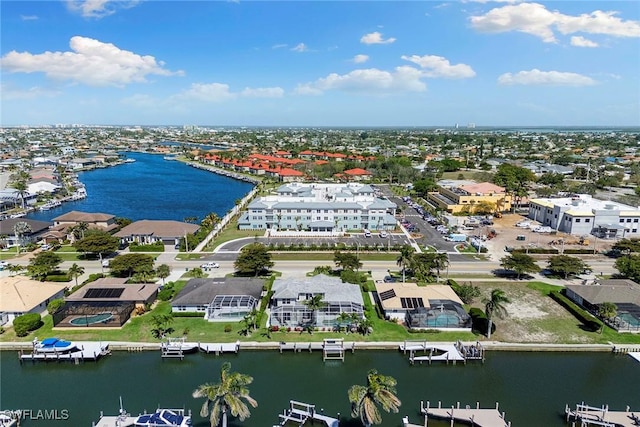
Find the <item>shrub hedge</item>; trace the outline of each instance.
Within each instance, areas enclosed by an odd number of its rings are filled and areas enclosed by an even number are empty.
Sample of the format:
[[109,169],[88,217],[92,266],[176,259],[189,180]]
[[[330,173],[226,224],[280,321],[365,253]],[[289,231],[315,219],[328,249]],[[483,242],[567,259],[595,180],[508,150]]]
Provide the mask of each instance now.
[[565,308],[585,326],[589,331],[594,332],[600,330],[603,326],[602,322],[594,317],[585,310],[580,307],[559,291],[551,291],[549,296]]
[[205,313],[201,312],[172,312],[173,317],[181,317],[200,318],[204,318]]
[[40,314],[36,313],[28,313],[23,315],[19,316],[14,319],[13,324],[15,332],[18,337],[22,337],[27,336],[29,332],[39,329],[43,324]]
[[[528,248],[530,249],[522,248],[516,248],[511,251],[513,253],[518,253],[539,254],[558,254],[559,250],[558,249],[548,248]],[[567,252],[565,249],[565,253]]]

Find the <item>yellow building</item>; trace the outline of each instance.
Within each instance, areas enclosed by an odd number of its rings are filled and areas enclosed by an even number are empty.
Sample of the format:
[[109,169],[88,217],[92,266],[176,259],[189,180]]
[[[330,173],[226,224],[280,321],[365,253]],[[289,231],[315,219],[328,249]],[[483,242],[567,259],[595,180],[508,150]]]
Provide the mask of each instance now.
[[438,191],[429,193],[427,200],[440,209],[452,214],[462,213],[463,214],[473,214],[477,213],[486,214],[497,212],[505,212],[511,209],[512,196],[506,193],[506,189],[489,182],[476,183],[475,181],[461,180],[443,180],[438,182]]

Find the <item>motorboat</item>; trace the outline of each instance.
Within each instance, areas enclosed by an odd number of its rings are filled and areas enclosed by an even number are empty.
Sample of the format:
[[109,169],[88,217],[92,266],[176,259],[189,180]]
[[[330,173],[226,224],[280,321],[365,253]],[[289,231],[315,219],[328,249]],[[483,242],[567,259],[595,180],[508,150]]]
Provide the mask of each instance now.
[[120,409],[117,416],[106,416],[101,413],[101,417],[97,423],[93,423],[94,427],[188,427],[192,427],[191,413],[186,414],[184,409],[168,409],[158,408],[155,412],[150,414],[146,413],[135,416],[131,416],[128,412],[123,409],[122,402],[122,398],[120,398]]
[[34,352],[43,353],[66,353],[77,349],[76,344],[72,342],[59,339],[54,337],[45,339],[41,341],[37,341],[37,337],[33,340]]
[[199,349],[198,343],[192,342],[186,342],[185,338],[181,337],[168,337],[166,341],[161,344],[162,349],[164,354],[165,353],[177,352],[182,353],[188,353],[196,351]]
[[162,426],[173,427],[190,427],[192,424],[190,415],[186,415],[184,409],[157,409],[155,413],[151,414],[145,414],[138,416],[134,424],[135,427],[158,427]]
[[22,414],[20,410],[3,410],[5,411],[0,410],[0,427],[13,427],[18,425],[20,419]]

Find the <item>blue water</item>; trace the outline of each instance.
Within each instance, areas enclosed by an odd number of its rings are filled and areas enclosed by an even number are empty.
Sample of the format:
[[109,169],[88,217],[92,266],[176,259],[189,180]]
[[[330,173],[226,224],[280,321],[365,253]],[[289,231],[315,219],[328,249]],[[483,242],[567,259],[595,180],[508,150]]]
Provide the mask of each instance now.
[[143,153],[125,153],[137,162],[79,173],[79,180],[85,184],[88,196],[83,200],[64,203],[59,207],[46,211],[29,213],[28,218],[38,220],[48,221],[72,210],[96,213],[108,213],[120,217],[128,218],[134,221],[143,219],[183,221],[187,217],[196,217],[201,221],[208,213],[213,212],[222,217],[234,206],[236,200],[245,196],[252,188],[251,184],[191,167],[181,162],[164,160],[163,156]]

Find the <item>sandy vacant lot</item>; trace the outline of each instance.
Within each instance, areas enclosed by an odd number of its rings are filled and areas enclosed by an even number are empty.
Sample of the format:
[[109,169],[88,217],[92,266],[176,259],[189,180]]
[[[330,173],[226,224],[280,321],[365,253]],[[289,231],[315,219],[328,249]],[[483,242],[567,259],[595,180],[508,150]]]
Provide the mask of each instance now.
[[580,323],[568,312],[551,298],[542,294],[537,290],[527,287],[527,281],[515,282],[482,282],[474,281],[470,283],[479,287],[482,293],[482,297],[478,298],[473,306],[484,309],[481,299],[489,296],[492,289],[499,288],[503,290],[511,302],[506,305],[508,316],[504,319],[494,318],[497,328],[491,339],[506,342],[537,343],[594,343],[600,338],[599,334],[585,331],[580,327]]

